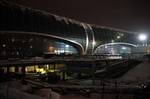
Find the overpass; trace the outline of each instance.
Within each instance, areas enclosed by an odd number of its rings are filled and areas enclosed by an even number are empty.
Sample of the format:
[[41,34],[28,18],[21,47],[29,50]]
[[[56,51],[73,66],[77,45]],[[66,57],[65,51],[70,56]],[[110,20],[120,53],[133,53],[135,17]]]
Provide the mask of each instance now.
[[[62,42],[71,46],[77,50],[77,53],[82,55],[86,55],[97,54],[98,50],[100,50],[102,45],[103,46],[120,45],[127,46],[132,49],[131,50],[126,52],[132,53],[134,48],[134,52],[136,48],[139,43],[137,39],[137,33],[127,31],[118,29],[116,29],[100,26],[89,24],[77,21],[76,20],[63,17],[46,12],[43,11],[30,8],[10,2],[9,2],[5,0],[1,0],[0,3],[0,33],[1,45],[2,47],[0,56],[2,57],[6,56],[6,58],[14,56],[19,57],[25,57],[32,53],[36,52],[33,56],[37,56],[42,54],[40,53],[44,53],[43,49],[44,49],[45,42],[41,41],[45,38],[49,40],[57,41],[58,42]],[[29,47],[33,50],[29,50],[29,48],[26,48],[22,45],[25,45],[24,43],[29,41],[31,39],[32,41],[32,37],[34,39],[39,39],[31,42],[34,42],[30,44],[30,42],[26,44],[28,46],[29,44]],[[27,38],[28,39],[29,37],[28,41],[23,40]],[[33,49],[34,45],[36,45],[35,49]],[[27,55],[23,54],[27,51]],[[17,42],[17,44],[14,44],[14,42]],[[19,43],[19,42],[23,42],[23,44]],[[13,46],[13,49],[9,47]],[[8,54],[13,54],[11,55],[6,55]],[[25,49],[22,48],[24,47]]]

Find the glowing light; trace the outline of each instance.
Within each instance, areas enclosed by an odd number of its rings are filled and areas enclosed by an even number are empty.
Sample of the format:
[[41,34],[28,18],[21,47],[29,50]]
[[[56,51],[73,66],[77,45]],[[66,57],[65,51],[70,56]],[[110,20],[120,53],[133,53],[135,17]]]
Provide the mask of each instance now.
[[54,50],[54,53],[58,54],[66,52],[63,50]]
[[123,50],[126,50],[126,47],[122,47]]
[[49,70],[49,72],[55,72],[55,70]]
[[30,38],[29,41],[33,41],[33,38]]
[[6,44],[1,45],[4,47],[6,47]]
[[93,40],[92,45],[95,46],[96,44],[95,40],[94,42]]
[[17,55],[19,55],[19,52],[17,50]]
[[65,45],[66,48],[69,48],[69,45]]
[[38,72],[42,74],[45,74],[47,72],[42,68],[36,68],[36,72]]
[[115,40],[111,40],[112,44],[114,41]]
[[122,37],[118,36],[117,35],[117,39],[120,39]]
[[31,44],[30,48],[32,49],[33,47]]
[[122,33],[119,35],[124,36],[124,34]]
[[140,41],[144,41],[147,40],[147,35],[145,34],[140,34],[138,37]]
[[16,39],[12,38],[12,42],[16,41],[14,40]]
[[54,52],[54,47],[50,46],[48,48],[49,53],[50,52]]

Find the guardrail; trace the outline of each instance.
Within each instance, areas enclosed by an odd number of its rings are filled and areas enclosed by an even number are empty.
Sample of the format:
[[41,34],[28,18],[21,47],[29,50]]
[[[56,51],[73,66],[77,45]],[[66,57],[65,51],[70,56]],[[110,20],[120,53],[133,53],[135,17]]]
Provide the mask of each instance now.
[[36,57],[25,59],[20,59],[16,58],[18,59],[13,58],[5,60],[0,60],[0,66],[14,65],[21,64],[42,64],[56,62],[62,62],[77,61],[96,61],[100,60],[98,61],[103,60],[123,60],[130,59],[143,60],[143,58],[145,54],[141,53],[140,54],[134,53],[136,54],[128,54],[118,55],[120,54],[114,55],[107,54],[95,55],[54,55],[53,57],[47,58],[40,57]]

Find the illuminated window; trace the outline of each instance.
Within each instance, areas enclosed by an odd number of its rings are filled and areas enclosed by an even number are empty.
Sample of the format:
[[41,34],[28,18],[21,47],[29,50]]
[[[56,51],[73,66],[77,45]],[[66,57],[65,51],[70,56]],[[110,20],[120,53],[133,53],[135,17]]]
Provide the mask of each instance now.
[[49,46],[48,49],[49,52],[54,52],[54,47],[53,46]]

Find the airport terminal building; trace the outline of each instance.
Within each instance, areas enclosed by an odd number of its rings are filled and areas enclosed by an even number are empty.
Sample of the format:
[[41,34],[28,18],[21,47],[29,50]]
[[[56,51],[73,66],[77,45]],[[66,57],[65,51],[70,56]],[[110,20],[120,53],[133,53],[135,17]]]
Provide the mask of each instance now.
[[149,44],[141,42],[137,39],[137,33],[116,29],[104,27],[102,26],[93,25],[81,22],[71,19],[59,16],[53,14],[38,10],[33,9],[9,2],[5,1],[6,0],[1,0],[0,3],[0,13],[1,11],[0,18],[0,58],[2,59],[15,58],[22,58],[31,57],[42,56],[45,54],[78,54],[82,55],[105,54],[122,54],[127,53],[127,54],[139,52],[147,52],[147,49],[141,49],[141,46],[146,46]]

